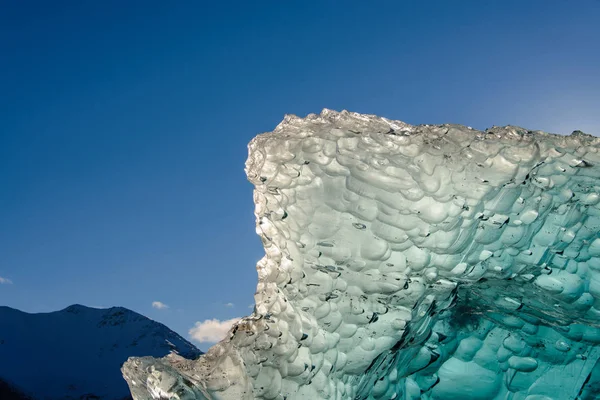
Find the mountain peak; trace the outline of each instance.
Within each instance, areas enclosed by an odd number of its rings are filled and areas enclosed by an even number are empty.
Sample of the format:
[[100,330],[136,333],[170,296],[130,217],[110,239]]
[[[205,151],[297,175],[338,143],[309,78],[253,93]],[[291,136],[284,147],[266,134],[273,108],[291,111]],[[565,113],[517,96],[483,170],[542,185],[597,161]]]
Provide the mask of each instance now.
[[92,309],[92,308],[79,304],[74,304],[67,307],[63,310],[62,311],[70,313],[78,313]]
[[[120,367],[130,356],[165,356],[173,351],[186,358],[194,359],[203,354],[196,347],[162,324],[124,307],[113,307],[104,309],[88,307],[80,304],[73,304],[57,312],[31,314],[8,307],[0,307],[0,361],[0,379],[35,399],[42,398],[50,400],[62,398],[76,398],[90,394],[106,400],[127,398],[130,394],[120,372]],[[32,374],[30,365],[35,365],[44,370],[43,374]],[[16,365],[8,360],[21,360]]]

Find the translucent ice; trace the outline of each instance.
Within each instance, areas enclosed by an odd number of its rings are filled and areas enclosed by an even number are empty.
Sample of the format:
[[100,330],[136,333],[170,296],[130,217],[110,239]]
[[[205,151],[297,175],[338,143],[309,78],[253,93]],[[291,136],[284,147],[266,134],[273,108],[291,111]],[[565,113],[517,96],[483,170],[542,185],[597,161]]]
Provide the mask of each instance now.
[[246,172],[253,185],[257,229],[267,253],[257,266],[258,276],[255,311],[232,327],[228,337],[195,362],[173,355],[163,359],[131,358],[122,369],[135,399],[163,398],[184,399],[489,399],[536,400],[595,399],[600,393],[600,191],[600,139],[578,132],[565,137],[511,126],[480,131],[457,125],[415,126],[370,115],[325,110],[319,115],[289,116],[272,132],[259,135],[250,144]]

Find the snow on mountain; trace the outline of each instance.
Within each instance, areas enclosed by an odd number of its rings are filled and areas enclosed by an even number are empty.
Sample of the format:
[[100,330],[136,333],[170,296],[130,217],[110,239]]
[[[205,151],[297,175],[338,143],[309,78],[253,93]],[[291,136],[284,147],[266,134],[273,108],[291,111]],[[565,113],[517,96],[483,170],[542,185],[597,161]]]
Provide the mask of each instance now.
[[48,313],[31,314],[0,305],[0,382],[4,381],[0,388],[10,388],[14,391],[20,391],[36,400],[91,399],[116,400],[130,397],[128,387],[121,374],[120,367],[129,356],[164,356],[173,351],[186,358],[194,359],[203,354],[196,347],[162,324],[123,307],[114,307],[107,309],[97,309],[73,304],[64,310]]

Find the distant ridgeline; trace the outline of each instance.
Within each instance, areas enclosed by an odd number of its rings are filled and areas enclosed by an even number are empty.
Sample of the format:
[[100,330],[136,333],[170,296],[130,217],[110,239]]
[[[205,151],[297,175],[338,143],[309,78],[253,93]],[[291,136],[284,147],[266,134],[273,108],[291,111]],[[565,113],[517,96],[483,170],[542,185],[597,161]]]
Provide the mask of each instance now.
[[5,400],[32,400],[31,396],[28,396],[18,389],[4,380],[0,379],[0,399]]
[[0,400],[22,400],[87,399],[118,400],[131,398],[128,388],[120,373],[120,366],[131,356],[153,354],[158,358],[174,351],[193,360],[203,354],[193,345],[163,325],[125,308],[94,309],[76,304],[60,311],[48,313],[29,314],[7,307],[0,307]]
[[578,132],[566,137],[510,126],[479,131],[460,125],[415,126],[370,115],[325,110],[319,115],[289,116],[272,132],[259,135],[250,142],[246,173],[253,184],[257,229],[265,248],[265,257],[259,261],[255,312],[236,323],[226,338],[194,362],[171,355],[160,360],[149,357],[130,359],[122,369],[135,399],[161,398],[239,400],[389,399],[565,400],[600,399],[600,139]]

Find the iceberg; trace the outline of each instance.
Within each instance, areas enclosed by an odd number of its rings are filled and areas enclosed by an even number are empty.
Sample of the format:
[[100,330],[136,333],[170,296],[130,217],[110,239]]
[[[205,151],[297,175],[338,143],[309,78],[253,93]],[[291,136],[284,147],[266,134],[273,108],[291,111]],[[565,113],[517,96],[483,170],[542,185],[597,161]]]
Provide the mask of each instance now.
[[174,354],[158,359],[147,357],[129,359],[121,369],[135,399],[277,400],[312,399],[428,399],[533,400],[598,399],[600,393],[600,139],[577,131],[566,137],[512,126],[495,127],[482,131],[459,125],[412,125],[375,116],[326,110],[303,118],[289,115],[273,131],[259,135],[250,142],[246,173],[253,185],[257,233],[265,247],[265,256],[257,263],[258,279],[254,312],[234,325],[226,338],[197,360],[187,360]]

